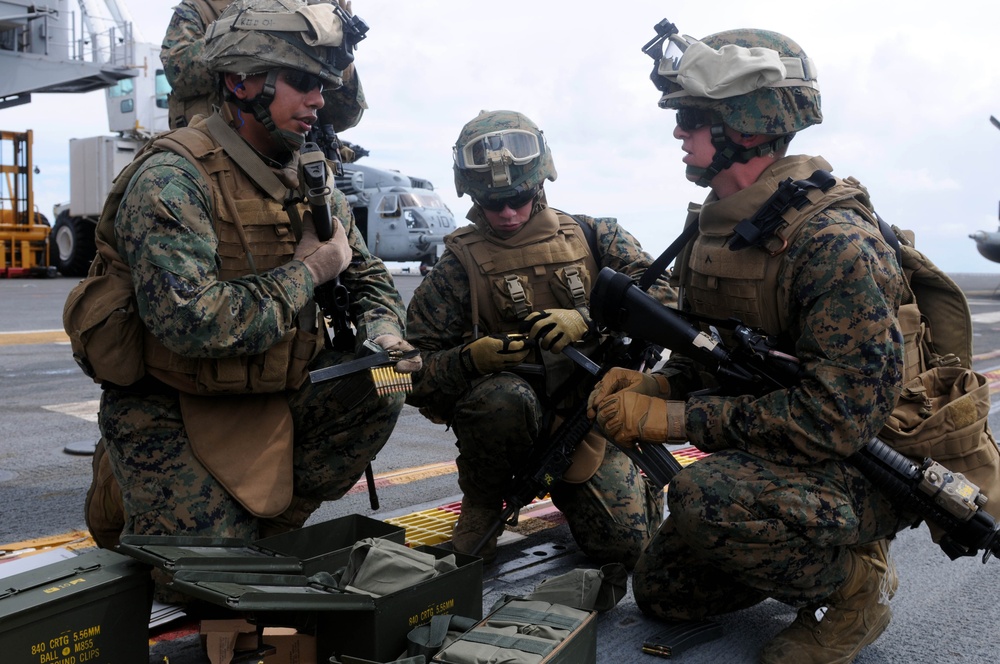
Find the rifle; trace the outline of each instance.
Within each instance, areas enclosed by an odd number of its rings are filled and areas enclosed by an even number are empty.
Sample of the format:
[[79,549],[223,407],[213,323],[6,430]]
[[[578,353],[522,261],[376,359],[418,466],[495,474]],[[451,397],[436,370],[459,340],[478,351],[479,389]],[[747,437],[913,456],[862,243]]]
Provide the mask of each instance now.
[[[790,387],[798,382],[798,359],[779,351],[774,340],[732,319],[736,348],[726,348],[720,340],[698,329],[677,310],[663,305],[638,288],[630,277],[603,267],[595,284],[591,298],[591,312],[595,321],[617,332],[660,345],[696,360],[714,373],[728,395],[757,394]],[[1000,555],[1000,524],[985,510],[986,496],[960,473],[954,473],[928,458],[917,464],[875,437],[864,448],[846,459],[856,467],[900,509],[936,524],[946,533],[938,544],[952,560],[983,551],[983,564],[993,555]]]
[[[314,142],[306,142],[300,150],[300,168],[306,199],[309,204],[318,238],[322,242],[329,240],[333,235],[334,218],[331,214],[328,197],[331,192],[327,179],[326,161],[322,148]],[[338,278],[317,287],[314,294],[315,299],[325,317],[329,319],[333,335],[332,347],[343,352],[352,352],[354,348],[354,329],[349,311],[350,293]]]
[[[305,189],[305,196],[310,208],[318,239],[323,242],[327,241],[333,236],[335,219],[331,213],[328,199],[331,190],[327,182],[327,161],[321,148],[314,142],[305,142],[300,150],[300,176]],[[350,294],[338,277],[317,287],[314,292],[314,299],[325,317],[330,320],[330,326],[333,331],[333,339],[326,335],[326,347],[343,352],[354,352],[355,336],[349,309]],[[379,506],[372,466],[370,461],[366,466],[365,473],[371,507],[375,511]],[[347,232],[343,227],[340,232]]]
[[[504,499],[505,508],[470,553],[476,555],[505,524],[516,527],[520,509],[536,498],[545,496],[572,464],[573,452],[594,424],[587,416],[587,397],[600,379],[614,366],[636,367],[640,365],[646,344],[627,343],[613,335],[602,343],[596,355],[605,357],[604,365],[599,365],[574,347],[568,345],[562,352],[575,362],[587,375],[582,380],[574,373],[555,393],[560,396],[571,389],[578,390],[585,395],[573,408],[551,435],[542,434],[533,446],[529,457],[513,476]],[[657,490],[661,490],[680,469],[680,465],[667,449],[659,445],[624,451],[646,475]]]

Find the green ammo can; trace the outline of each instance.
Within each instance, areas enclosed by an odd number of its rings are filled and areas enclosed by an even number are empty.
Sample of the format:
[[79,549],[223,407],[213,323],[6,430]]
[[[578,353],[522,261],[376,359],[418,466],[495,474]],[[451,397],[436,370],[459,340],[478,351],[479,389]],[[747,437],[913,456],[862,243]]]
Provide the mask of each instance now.
[[148,567],[133,559],[107,550],[92,550],[70,558],[0,580],[0,660],[20,664],[130,664],[149,661],[148,629],[151,601],[151,581]]

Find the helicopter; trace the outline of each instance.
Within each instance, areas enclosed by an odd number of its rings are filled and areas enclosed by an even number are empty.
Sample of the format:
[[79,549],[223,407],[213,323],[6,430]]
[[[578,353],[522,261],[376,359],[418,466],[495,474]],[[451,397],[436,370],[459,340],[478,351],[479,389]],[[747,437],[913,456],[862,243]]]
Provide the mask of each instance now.
[[[976,242],[977,250],[982,256],[991,261],[1000,263],[1000,228],[996,231],[991,232],[985,231],[977,231],[968,236]],[[1000,121],[994,116],[990,116],[990,122],[1000,130]]]

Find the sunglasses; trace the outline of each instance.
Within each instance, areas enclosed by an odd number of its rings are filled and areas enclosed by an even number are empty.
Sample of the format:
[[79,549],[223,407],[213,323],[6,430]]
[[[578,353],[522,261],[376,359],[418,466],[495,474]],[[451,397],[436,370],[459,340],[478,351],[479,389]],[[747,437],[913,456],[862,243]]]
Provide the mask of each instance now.
[[518,209],[530,202],[538,195],[538,189],[533,189],[518,195],[498,200],[477,200],[476,203],[485,210],[493,212],[500,212],[506,207],[513,209]]
[[318,76],[301,70],[290,70],[283,70],[283,79],[289,86],[302,93],[308,93],[318,88],[321,93],[324,85],[324,80]]
[[691,132],[704,126],[723,122],[721,116],[717,113],[706,109],[690,108],[680,108],[676,114],[676,123],[679,128],[684,131]]

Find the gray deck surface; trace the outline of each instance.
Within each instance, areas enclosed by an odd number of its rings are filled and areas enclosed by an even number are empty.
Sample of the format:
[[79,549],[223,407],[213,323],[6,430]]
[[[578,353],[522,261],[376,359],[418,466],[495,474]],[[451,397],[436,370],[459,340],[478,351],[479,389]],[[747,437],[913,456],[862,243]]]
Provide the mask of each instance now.
[[[97,439],[97,426],[92,417],[100,389],[83,376],[70,357],[66,345],[36,343],[3,346],[0,356],[0,441],[0,495],[3,501],[0,542],[7,543],[83,528],[82,503],[90,478],[90,457],[65,454],[65,445]],[[951,562],[931,541],[924,527],[902,533],[892,549],[900,574],[900,588],[892,603],[895,618],[884,635],[857,658],[858,663],[920,662],[991,663],[1000,659],[995,635],[1000,632],[1000,561],[992,560],[985,566],[976,558]],[[502,596],[524,594],[546,577],[588,565],[563,524],[525,537],[504,536],[497,564],[484,574],[484,610]],[[771,600],[751,609],[719,618],[723,637],[675,657],[680,662],[716,664],[754,662],[760,646],[794,617],[792,608]],[[0,280],[0,333],[60,329],[61,306],[75,280]],[[355,512],[383,520],[459,499],[454,473],[446,473],[406,484],[380,489],[381,509],[373,513],[363,492],[323,506],[309,523]],[[374,463],[376,474],[454,459],[453,433],[427,421],[408,407],[389,443]],[[640,653],[641,641],[663,629],[661,624],[643,617],[629,595],[614,609],[599,616],[598,661],[603,663],[656,662],[658,658]],[[1000,350],[1000,300],[992,297],[999,275],[952,275],[969,293],[976,330],[977,369],[998,381],[1000,362],[990,351]],[[200,664],[208,662],[195,635],[153,647],[149,664]],[[407,299],[420,277],[401,276],[396,282]],[[995,411],[990,418],[994,431],[1000,430]]]

